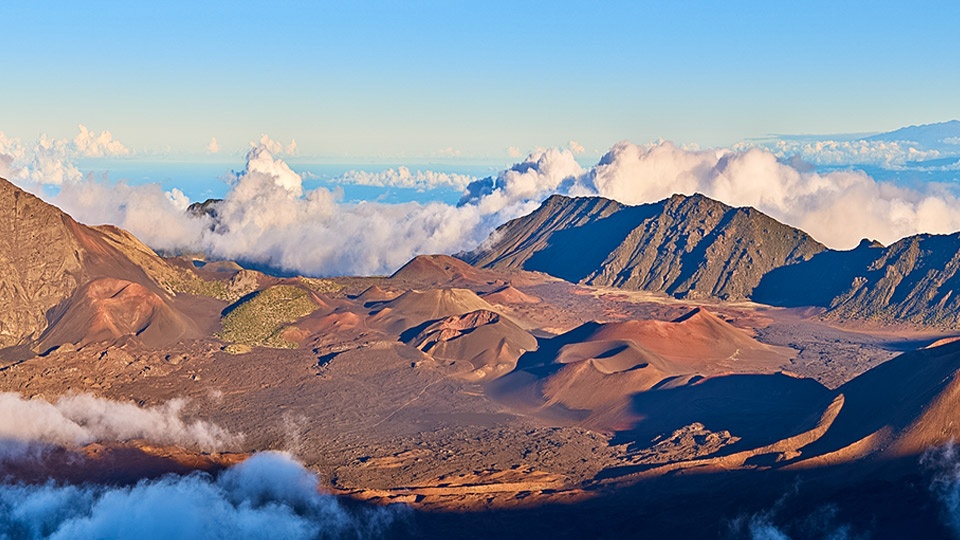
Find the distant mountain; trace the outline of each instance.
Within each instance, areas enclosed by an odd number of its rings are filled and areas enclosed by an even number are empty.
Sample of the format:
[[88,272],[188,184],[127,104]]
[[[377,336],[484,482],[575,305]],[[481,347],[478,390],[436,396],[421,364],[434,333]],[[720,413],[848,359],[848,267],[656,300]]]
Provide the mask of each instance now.
[[748,299],[777,306],[792,307],[812,306],[824,308],[827,317],[901,321],[940,326],[960,326],[960,235],[915,235],[887,247],[866,240],[851,251],[830,251],[803,232],[783,224],[752,208],[734,208],[700,195],[675,197],[656,203],[631,207],[600,197],[580,198],[551,196],[535,212],[502,225],[477,251],[459,255],[466,261],[485,268],[535,270],[583,284],[667,293],[680,298],[713,297],[727,300]]
[[691,196],[676,195],[661,202],[637,206],[628,206],[603,198],[572,198],[556,195],[549,198],[532,214],[512,221],[498,228],[489,241],[473,252],[461,255],[468,262],[486,268],[540,271],[571,281],[590,285],[662,292],[679,297],[713,297],[731,300],[748,298],[766,273],[776,268],[808,260],[826,248],[802,231],[783,224],[751,208],[734,208],[698,194]]
[[946,146],[946,149],[960,152],[960,120],[952,120],[945,122],[905,127],[893,131],[865,137],[865,140],[884,141],[910,141],[928,149],[941,149]]

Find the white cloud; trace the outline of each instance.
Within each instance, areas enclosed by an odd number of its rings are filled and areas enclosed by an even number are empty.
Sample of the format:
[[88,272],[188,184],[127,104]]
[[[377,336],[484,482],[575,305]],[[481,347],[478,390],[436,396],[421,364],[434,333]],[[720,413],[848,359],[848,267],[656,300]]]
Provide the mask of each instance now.
[[221,149],[216,137],[212,137],[210,142],[207,148],[207,153],[214,154],[219,153]]
[[32,148],[16,138],[8,138],[0,131],[0,176],[12,181],[24,183],[58,185],[81,182],[84,178],[76,165],[76,160],[85,157],[125,156],[132,152],[120,142],[114,139],[109,131],[103,131],[98,134],[89,130],[85,125],[79,125],[79,134],[71,140],[65,139],[53,139],[41,134]]
[[890,168],[903,166],[907,162],[934,159],[943,156],[938,150],[922,149],[915,143],[907,141],[860,140],[823,140],[813,141],[791,140],[779,140],[759,145],[742,142],[734,147],[739,150],[745,150],[754,147],[761,147],[780,157],[798,156],[806,161],[820,165],[874,165]]
[[111,223],[132,232],[155,250],[172,252],[193,247],[199,248],[198,239],[210,225],[208,217],[190,217],[182,210],[185,199],[181,193],[163,191],[159,184],[132,186],[122,182],[111,184],[94,181],[64,184],[57,195],[52,198],[52,202],[81,222],[91,224]]
[[291,141],[288,145],[284,145],[280,142],[272,139],[266,134],[262,134],[259,141],[250,143],[251,148],[259,148],[264,149],[274,156],[287,155],[292,155],[296,153],[298,148],[295,139],[291,139]]
[[81,445],[93,442],[145,439],[162,444],[178,444],[197,448],[206,451],[216,451],[231,447],[239,441],[239,437],[213,424],[199,420],[190,422],[184,419],[185,400],[174,399],[156,407],[142,408],[134,404],[98,398],[87,394],[67,395],[52,403],[41,399],[24,399],[17,393],[6,392],[0,395],[0,440],[5,444],[29,445],[35,443],[65,446]]
[[50,539],[89,538],[137,538],[144,539],[183,538],[203,538],[222,539],[263,537],[266,531],[274,538],[304,539],[349,537],[366,538],[384,536],[407,509],[399,506],[371,509],[349,509],[341,505],[334,496],[320,492],[317,477],[288,454],[277,452],[262,452],[223,472],[217,478],[197,473],[182,477],[168,476],[155,480],[144,480],[131,487],[55,485],[0,485],[0,535],[4,538]]
[[440,157],[457,157],[461,156],[462,152],[458,149],[451,147],[447,147],[440,150],[435,154]]
[[[270,151],[278,145],[266,137],[248,153],[246,167],[231,184],[215,223],[208,217],[191,217],[181,211],[187,199],[177,192],[164,193],[158,186],[107,185],[92,181],[67,183],[53,201],[85,223],[111,222],[129,230],[153,247],[167,252],[200,251],[214,257],[247,261],[312,275],[389,273],[421,253],[452,253],[473,248],[503,222],[532,211],[549,194],[600,195],[630,204],[655,202],[676,193],[701,193],[735,206],[753,206],[779,220],[806,231],[832,248],[851,248],[864,236],[888,243],[919,232],[946,233],[960,230],[960,199],[943,188],[931,185],[914,190],[875,180],[863,173],[850,171],[818,173],[800,163],[786,164],[774,153],[755,148],[742,150],[681,148],[666,141],[645,145],[618,142],[594,167],[584,171],[570,149],[539,150],[495,176],[466,183],[469,178],[397,168],[377,173],[350,172],[341,180],[359,183],[425,187],[443,185],[465,186],[466,194],[458,207],[440,203],[417,204],[343,203],[337,191],[325,189],[304,190],[301,176]],[[5,167],[14,169],[28,151],[0,137],[11,158]],[[52,168],[50,175],[70,174]],[[55,154],[56,143],[47,143]],[[60,163],[69,171],[69,162]]]
[[851,249],[865,236],[888,244],[906,236],[922,232],[948,233],[960,230],[960,215],[951,210],[960,204],[956,196],[933,186],[922,192],[877,181],[861,172],[844,171],[821,174],[811,171],[803,172],[778,160],[776,155],[757,149],[742,151],[722,150],[692,151],[680,149],[670,143],[642,146],[620,142],[576,185],[573,192],[581,194],[598,194],[630,204],[653,202],[675,193],[691,194],[697,192],[735,206],[752,206],[779,220],[802,229],[830,247]]
[[79,133],[73,140],[76,150],[81,156],[88,157],[121,156],[130,154],[129,149],[119,141],[113,139],[112,134],[108,131],[103,131],[98,134],[90,131],[87,127],[79,124]]
[[945,523],[953,532],[955,536],[960,536],[960,449],[955,442],[951,442],[941,447],[934,447],[927,450],[921,457],[920,464],[934,473],[930,489],[942,505],[944,511]]
[[576,155],[583,154],[585,151],[585,147],[578,142],[571,139],[568,144],[569,149]]
[[291,169],[285,162],[275,158],[265,146],[258,146],[251,149],[247,155],[246,169],[240,174],[234,189],[241,191],[242,196],[249,196],[251,191],[259,190],[258,184],[275,185],[285,189],[295,197],[299,197],[303,194],[302,177]]
[[519,147],[515,146],[511,146],[506,149],[506,153],[508,157],[513,158],[521,158],[523,155]]
[[439,203],[394,205],[373,203],[345,204],[339,202],[335,193],[323,188],[304,193],[300,176],[261,146],[249,151],[246,170],[239,174],[219,208],[219,220],[214,228],[209,217],[192,217],[181,211],[182,203],[175,194],[166,194],[156,185],[132,186],[86,182],[65,187],[52,201],[87,223],[111,222],[129,230],[156,249],[170,252],[185,250],[206,252],[214,257],[245,260],[310,274],[373,273],[390,272],[407,261],[412,253],[450,252],[468,248],[481,240],[489,228],[497,224],[494,217],[488,227],[480,227],[483,218],[475,207],[459,208]]
[[463,189],[477,178],[467,175],[418,170],[413,172],[407,167],[402,166],[393,168],[378,172],[373,172],[354,170],[349,171],[333,181],[338,183],[384,187],[393,187],[423,189],[450,188]]

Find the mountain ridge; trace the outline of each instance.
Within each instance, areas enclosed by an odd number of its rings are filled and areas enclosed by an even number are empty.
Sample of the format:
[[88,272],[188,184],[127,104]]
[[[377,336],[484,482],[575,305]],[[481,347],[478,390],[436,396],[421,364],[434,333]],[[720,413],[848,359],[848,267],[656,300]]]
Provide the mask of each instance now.
[[698,194],[690,196],[676,195],[656,203],[630,206],[600,197],[578,197],[552,196],[530,215],[511,221],[497,229],[489,241],[473,252],[461,254],[461,259],[481,267],[500,269],[511,268],[540,271],[571,281],[591,285],[666,293],[678,297],[715,297],[727,300],[746,300],[768,270],[809,259],[827,248],[802,231],[787,226],[751,208],[735,208]]
[[664,293],[677,298],[716,298],[722,300],[749,300],[782,307],[820,307],[827,317],[839,319],[866,319],[954,327],[960,325],[960,233],[945,235],[921,234],[907,237],[886,247],[867,239],[850,251],[828,249],[801,230],[784,224],[751,207],[735,208],[697,193],[691,196],[677,195],[655,203],[631,206],[600,197],[550,196],[535,212],[502,225],[478,249],[457,256],[481,268],[536,270],[570,281],[587,285]]

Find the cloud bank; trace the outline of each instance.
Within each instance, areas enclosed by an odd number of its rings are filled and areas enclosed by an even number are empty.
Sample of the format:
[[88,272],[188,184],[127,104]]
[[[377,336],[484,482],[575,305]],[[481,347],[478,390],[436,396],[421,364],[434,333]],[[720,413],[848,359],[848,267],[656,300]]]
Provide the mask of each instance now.
[[359,538],[379,537],[407,514],[399,507],[352,510],[343,507],[333,496],[319,493],[317,477],[287,453],[264,452],[255,455],[214,478],[201,472],[182,477],[170,476],[155,480],[145,480],[132,487],[29,485],[0,485],[0,537],[37,539],[108,538],[206,538],[215,539],[260,538],[268,531],[271,537],[288,539]]
[[[82,485],[60,485],[51,481],[44,485],[0,484],[0,538],[59,539],[86,538],[261,538],[267,530],[272,537],[296,539],[380,537],[408,512],[405,507],[373,508],[346,508],[334,496],[321,493],[317,476],[286,452],[261,452],[214,477],[204,472],[142,480],[134,486]],[[208,422],[184,420],[184,400],[173,400],[155,407],[145,408],[86,395],[65,396],[53,403],[38,399],[26,400],[14,393],[0,393],[0,459],[16,464],[37,458],[49,445],[72,446],[98,441],[122,441],[135,438],[163,444],[176,444],[210,452],[228,449],[239,442],[239,437]]]
[[61,185],[83,181],[83,176],[75,164],[77,159],[87,157],[114,157],[131,155],[131,151],[119,141],[115,140],[109,131],[93,132],[83,125],[78,125],[79,133],[72,139],[54,139],[42,134],[32,146],[16,138],[8,138],[0,131],[0,177],[16,182],[31,184]]
[[472,182],[476,181],[476,177],[460,174],[418,170],[413,172],[407,167],[402,166],[393,168],[378,172],[371,172],[352,169],[333,181],[338,183],[382,187],[393,187],[425,190],[443,188],[464,189]]
[[803,229],[830,247],[848,250],[867,237],[887,244],[916,233],[950,233],[960,230],[960,199],[944,185],[929,184],[915,189],[878,181],[859,171],[818,172],[800,159],[784,160],[776,153],[760,149],[712,149],[682,148],[668,142],[640,145],[627,142],[616,143],[593,167],[582,169],[570,148],[538,150],[496,175],[478,180],[463,176],[410,170],[403,167],[375,173],[352,171],[341,181],[376,186],[399,186],[420,189],[451,187],[465,190],[460,204],[428,203],[383,204],[377,202],[345,203],[337,190],[304,188],[302,176],[290,168],[276,153],[291,150],[265,136],[247,152],[245,168],[234,176],[225,199],[217,205],[217,217],[191,215],[183,211],[189,202],[178,190],[163,192],[158,185],[134,186],[65,179],[80,175],[68,160],[21,165],[29,152],[0,137],[0,147],[9,149],[0,163],[8,171],[19,166],[12,178],[23,185],[41,177],[40,183],[62,183],[62,188],[52,201],[84,223],[111,223],[129,230],[155,249],[168,253],[203,252],[214,258],[233,259],[306,275],[388,274],[416,255],[426,253],[452,253],[472,249],[504,222],[530,212],[554,192],[576,196],[600,195],[629,204],[653,203],[677,193],[689,195],[698,192],[734,206],[752,206],[787,224]]
[[78,125],[80,133],[73,140],[74,146],[76,150],[81,156],[88,157],[122,156],[130,154],[129,149],[119,141],[113,139],[112,134],[108,131],[103,131],[99,133],[91,132],[85,125]]
[[[935,159],[945,156],[940,150],[923,148],[918,144],[907,141],[860,140],[824,140],[812,141],[790,140],[779,140],[758,146],[780,157],[798,156],[803,160],[820,165],[873,165],[889,168],[900,168],[909,162]],[[755,145],[741,144],[735,147],[740,150],[747,150]]]
[[818,173],[799,164],[786,163],[773,154],[759,149],[740,151],[722,149],[701,151],[682,149],[666,142],[645,146],[623,143],[616,144],[570,191],[576,194],[598,194],[629,204],[636,204],[657,201],[675,193],[690,194],[698,192],[734,206],[752,206],[783,222],[802,229],[831,248],[850,249],[866,237],[888,244],[907,236],[923,232],[948,233],[960,230],[960,214],[954,211],[960,201],[955,194],[941,186],[932,185],[921,191],[878,181],[859,171],[841,171]]
[[83,394],[63,396],[55,402],[38,399],[24,399],[17,393],[5,392],[0,394],[0,448],[4,454],[36,444],[74,446],[97,442],[143,439],[162,444],[176,444],[205,451],[219,451],[235,446],[241,438],[216,425],[199,420],[189,421],[184,419],[185,400],[175,399],[154,407],[142,408],[134,404],[114,401]]
[[498,189],[483,196],[480,202],[456,206],[440,203],[383,204],[371,202],[344,204],[336,192],[323,188],[304,190],[301,176],[261,144],[248,151],[246,166],[235,177],[224,200],[217,205],[217,220],[207,216],[193,216],[183,211],[187,200],[178,191],[164,192],[156,185],[132,186],[121,183],[115,185],[91,181],[65,185],[51,201],[84,223],[110,222],[129,230],[155,249],[167,252],[187,251],[208,253],[211,257],[241,260],[296,272],[318,275],[390,273],[419,253],[451,253],[475,247],[500,223],[528,212],[567,176],[582,172],[569,151],[553,150],[541,152],[490,180]]

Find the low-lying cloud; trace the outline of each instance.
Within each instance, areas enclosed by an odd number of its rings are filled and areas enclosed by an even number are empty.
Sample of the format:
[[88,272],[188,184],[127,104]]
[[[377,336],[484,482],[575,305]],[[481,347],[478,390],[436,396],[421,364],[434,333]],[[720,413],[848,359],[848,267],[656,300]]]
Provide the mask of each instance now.
[[413,172],[407,167],[402,166],[395,168],[391,168],[378,172],[371,172],[359,170],[350,170],[333,181],[343,184],[416,189],[426,190],[442,188],[464,189],[472,182],[478,180],[474,177],[460,174],[418,170]]
[[955,442],[951,442],[941,447],[929,449],[921,458],[921,464],[934,473],[930,489],[942,505],[942,513],[945,523],[956,537],[960,537],[960,449]]
[[960,214],[954,211],[960,201],[955,194],[943,186],[931,185],[920,191],[875,180],[859,170],[821,173],[805,168],[801,164],[784,162],[771,153],[758,149],[735,151],[722,149],[698,151],[683,149],[667,142],[644,146],[624,142],[614,146],[570,191],[577,194],[600,194],[632,205],[660,200],[674,193],[691,194],[698,192],[734,206],[752,206],[782,222],[800,228],[831,248],[850,249],[865,237],[888,244],[907,236],[920,233],[950,233],[960,230]]
[[342,203],[337,192],[324,188],[304,190],[301,176],[262,145],[249,151],[245,169],[238,173],[223,201],[217,204],[217,217],[191,215],[183,211],[186,200],[179,191],[164,192],[156,185],[138,186],[85,182],[64,185],[52,201],[83,223],[109,222],[129,230],[155,249],[167,252],[189,251],[206,253],[213,257],[240,260],[307,274],[374,274],[391,272],[419,253],[450,253],[473,248],[502,222],[531,211],[567,175],[582,172],[569,151],[550,150],[539,153],[498,176],[497,188],[475,203],[454,206],[438,202],[428,203],[383,204],[374,202]]
[[0,485],[0,537],[37,539],[108,538],[136,538],[140,539],[193,538],[225,539],[270,537],[287,539],[362,538],[380,537],[406,515],[403,507],[368,509],[347,509],[334,496],[320,493],[317,477],[287,453],[264,451],[223,472],[216,478],[204,473],[142,481],[131,487],[111,487],[95,485]]
[[[936,149],[929,149],[908,141],[892,141],[859,139],[855,140],[816,140],[812,141],[782,139],[759,145],[779,157],[799,156],[803,160],[820,165],[874,165],[890,168],[901,167],[910,162],[929,160],[943,157],[943,153]],[[746,149],[755,145],[741,144],[737,148]]]
[[[960,200],[947,186],[931,184],[915,189],[878,181],[859,171],[819,172],[795,156],[790,161],[764,149],[683,149],[669,142],[641,145],[624,142],[614,145],[593,168],[583,169],[570,148],[538,150],[499,174],[478,180],[463,176],[396,168],[378,173],[352,172],[341,181],[368,185],[418,188],[453,187],[465,190],[461,203],[455,206],[438,202],[393,204],[374,202],[344,203],[338,190],[304,188],[302,176],[293,170],[274,152],[291,150],[265,136],[248,151],[245,168],[235,176],[223,201],[217,205],[217,217],[186,214],[187,197],[175,189],[165,193],[158,185],[133,186],[80,180],[63,183],[63,176],[75,176],[68,161],[50,170],[28,164],[13,179],[24,185],[39,176],[64,185],[52,201],[84,223],[110,223],[129,229],[153,248],[167,253],[202,252],[213,258],[234,259],[307,275],[389,274],[418,253],[452,253],[473,249],[505,221],[531,212],[550,194],[599,195],[630,204],[653,203],[677,193],[690,195],[698,192],[734,206],[752,206],[779,220],[802,229],[830,247],[848,250],[867,237],[887,244],[916,233],[950,233],[960,230]],[[23,163],[21,156],[0,163]]]
[[798,495],[798,485],[787,492],[771,507],[756,513],[740,515],[726,523],[726,537],[734,539],[755,540],[789,540],[793,538],[821,538],[827,540],[854,540],[862,538],[869,538],[869,534],[858,534],[851,525],[842,522],[839,518],[839,509],[834,505],[829,504],[821,507],[807,515],[784,517],[792,508],[792,499]]
[[45,445],[74,446],[97,442],[144,439],[161,444],[174,444],[206,451],[218,451],[234,447],[240,440],[239,436],[209,422],[185,419],[185,400],[175,399],[154,407],[140,407],[132,403],[115,401],[82,394],[64,396],[53,402],[40,399],[25,399],[17,393],[5,392],[0,395],[0,450],[24,449],[36,444]]

